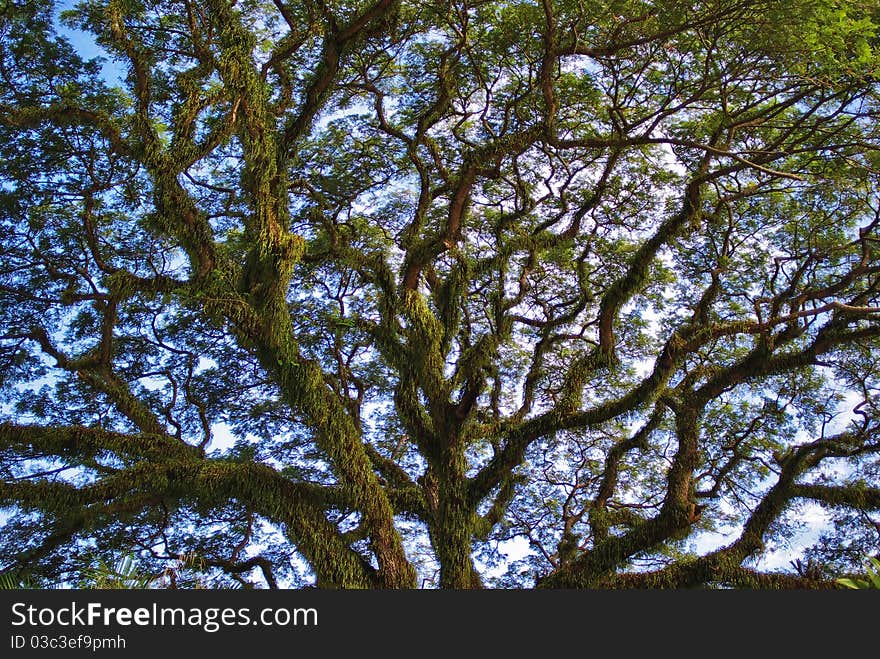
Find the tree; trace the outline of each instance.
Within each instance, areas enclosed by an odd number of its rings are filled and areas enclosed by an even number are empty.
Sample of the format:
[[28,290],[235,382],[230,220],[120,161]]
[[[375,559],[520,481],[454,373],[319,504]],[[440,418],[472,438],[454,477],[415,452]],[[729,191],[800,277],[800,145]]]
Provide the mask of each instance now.
[[[830,587],[876,545],[880,502],[880,258],[877,4],[872,0],[526,1],[87,0],[60,15],[68,27],[90,33],[108,61],[84,60],[58,32],[55,9],[43,1],[1,0],[0,111],[2,478],[2,569],[45,584],[76,580],[95,556],[109,564],[133,551],[149,574],[187,554],[212,584],[337,587]],[[809,573],[771,571],[759,559],[792,538],[804,505],[823,506],[829,529],[809,550]],[[505,559],[514,539],[527,540],[528,552]]]

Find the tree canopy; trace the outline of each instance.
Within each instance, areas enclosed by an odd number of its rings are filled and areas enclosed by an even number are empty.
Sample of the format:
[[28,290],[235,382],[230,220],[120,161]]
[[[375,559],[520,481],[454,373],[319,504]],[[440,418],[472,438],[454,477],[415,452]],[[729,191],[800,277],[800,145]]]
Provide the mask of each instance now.
[[[541,0],[88,0],[61,8],[30,0],[0,0],[0,507],[0,569],[46,584],[73,581],[91,565],[131,553],[156,573],[186,555],[204,583],[216,586],[367,588],[589,587],[828,587],[877,549],[880,532],[880,168],[878,3],[873,0]],[[761,561],[796,537],[804,510],[823,510],[827,524],[790,571]],[[105,60],[89,60],[68,38],[89,35]]]

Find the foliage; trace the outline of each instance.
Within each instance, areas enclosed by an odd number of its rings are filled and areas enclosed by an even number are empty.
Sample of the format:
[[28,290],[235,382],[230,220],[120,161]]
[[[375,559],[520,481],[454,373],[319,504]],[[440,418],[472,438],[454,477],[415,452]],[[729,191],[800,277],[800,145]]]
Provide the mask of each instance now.
[[870,557],[865,560],[866,574],[866,578],[841,578],[837,579],[838,583],[848,588],[855,589],[880,589],[880,559],[874,557]]
[[6,572],[0,575],[0,590],[11,590],[26,589],[31,587],[31,584],[26,580],[19,580],[12,572]]
[[133,554],[125,554],[113,566],[101,560],[93,567],[88,568],[82,571],[81,582],[77,584],[79,588],[112,589],[148,589],[155,581],[154,577],[140,573],[136,559]]
[[[826,587],[876,546],[880,500],[880,262],[878,4],[875,0],[541,1],[84,0],[75,6],[25,0],[0,0],[0,502],[0,570],[40,586],[94,582],[94,565],[116,585],[179,569],[179,556],[193,557],[180,587],[474,588],[481,587]],[[802,515],[819,507],[829,522],[792,573],[763,568],[773,550],[795,542]],[[86,40],[105,60],[87,60],[68,39]],[[130,550],[139,562],[111,569]]]
[[[161,575],[145,574],[134,553],[128,553],[123,555],[113,564],[99,558],[94,563],[79,570],[79,581],[72,585],[79,589],[123,589],[128,590],[158,588],[200,588],[204,585],[197,577],[193,578],[187,572],[201,567],[197,558],[192,556],[182,556],[176,561],[167,565]],[[11,572],[0,573],[0,590],[42,588],[41,584],[27,577],[19,578]]]

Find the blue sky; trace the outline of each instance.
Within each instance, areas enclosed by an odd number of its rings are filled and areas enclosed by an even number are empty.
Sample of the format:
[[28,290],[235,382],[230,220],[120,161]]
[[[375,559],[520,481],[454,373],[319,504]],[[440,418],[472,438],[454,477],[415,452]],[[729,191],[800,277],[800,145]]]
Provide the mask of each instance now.
[[71,27],[60,20],[60,16],[62,12],[75,7],[77,3],[71,0],[62,0],[55,6],[56,28],[59,34],[69,40],[81,57],[85,59],[101,58],[103,66],[103,75],[108,84],[118,84],[124,74],[118,64],[111,59],[107,52],[98,45],[91,34]]

